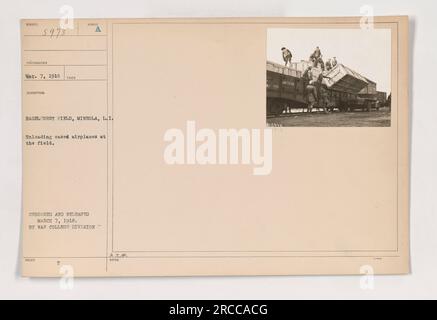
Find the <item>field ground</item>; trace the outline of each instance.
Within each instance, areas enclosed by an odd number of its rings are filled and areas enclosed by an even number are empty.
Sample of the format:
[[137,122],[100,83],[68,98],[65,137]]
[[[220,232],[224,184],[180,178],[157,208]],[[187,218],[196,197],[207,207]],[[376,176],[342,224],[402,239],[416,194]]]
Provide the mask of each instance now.
[[368,112],[363,111],[345,112],[331,112],[326,114],[322,112],[304,113],[294,113],[284,114],[279,116],[267,118],[267,124],[272,127],[278,126],[287,127],[297,126],[298,127],[390,127],[391,123],[391,112],[388,110],[381,110]]

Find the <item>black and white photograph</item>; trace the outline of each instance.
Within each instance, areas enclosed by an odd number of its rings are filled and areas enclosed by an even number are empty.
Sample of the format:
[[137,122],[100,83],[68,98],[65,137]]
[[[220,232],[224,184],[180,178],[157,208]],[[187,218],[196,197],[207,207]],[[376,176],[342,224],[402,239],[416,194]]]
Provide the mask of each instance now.
[[391,31],[387,29],[334,29],[272,28],[267,31],[266,96],[266,120],[269,127],[391,127]]

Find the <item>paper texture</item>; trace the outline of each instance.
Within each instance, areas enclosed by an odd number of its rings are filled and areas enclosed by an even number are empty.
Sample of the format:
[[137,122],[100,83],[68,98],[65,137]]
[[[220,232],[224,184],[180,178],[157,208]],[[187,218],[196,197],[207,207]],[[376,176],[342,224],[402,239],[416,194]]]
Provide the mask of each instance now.
[[408,83],[408,17],[379,17],[367,28],[359,18],[254,18],[210,19],[75,19],[69,28],[60,28],[60,20],[22,20],[23,207],[22,276],[182,276],[203,275],[400,274],[409,273],[408,201],[409,174]]

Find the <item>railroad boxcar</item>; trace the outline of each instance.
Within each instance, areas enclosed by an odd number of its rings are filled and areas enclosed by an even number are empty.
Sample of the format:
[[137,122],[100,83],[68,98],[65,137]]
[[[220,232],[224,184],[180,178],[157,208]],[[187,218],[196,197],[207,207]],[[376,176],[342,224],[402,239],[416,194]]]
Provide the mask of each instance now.
[[[319,102],[314,107],[332,111],[336,110],[345,111],[360,109],[369,111],[377,105],[374,97],[368,97],[360,96],[359,92],[369,85],[368,80],[354,71],[340,64],[328,72],[324,73],[325,78],[319,92]],[[269,116],[281,114],[290,109],[302,108],[304,111],[308,106],[306,88],[309,81],[302,77],[303,71],[285,67],[276,63],[271,62],[267,62],[267,81],[266,85],[267,95],[267,115]],[[313,67],[313,76],[318,77],[322,70]]]
[[280,114],[288,108],[307,108],[307,103],[305,89],[309,82],[302,78],[302,72],[297,70],[283,67],[273,63],[267,63],[267,81],[266,85],[267,93],[267,115],[275,115]]
[[377,98],[379,102],[381,105],[385,105],[387,101],[387,93],[385,92],[377,91]]

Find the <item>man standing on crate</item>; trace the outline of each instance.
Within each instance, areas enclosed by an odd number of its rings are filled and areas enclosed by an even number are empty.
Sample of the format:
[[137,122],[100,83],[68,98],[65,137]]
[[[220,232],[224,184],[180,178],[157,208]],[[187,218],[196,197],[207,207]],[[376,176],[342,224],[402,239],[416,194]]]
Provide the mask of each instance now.
[[281,49],[284,62],[286,67],[291,65],[292,55],[291,51],[284,47],[281,48]]
[[324,72],[325,68],[325,64],[322,58],[322,54],[320,48],[318,47],[316,47],[314,51],[310,56],[310,61],[312,62],[312,66],[315,68],[316,68],[320,67]]

